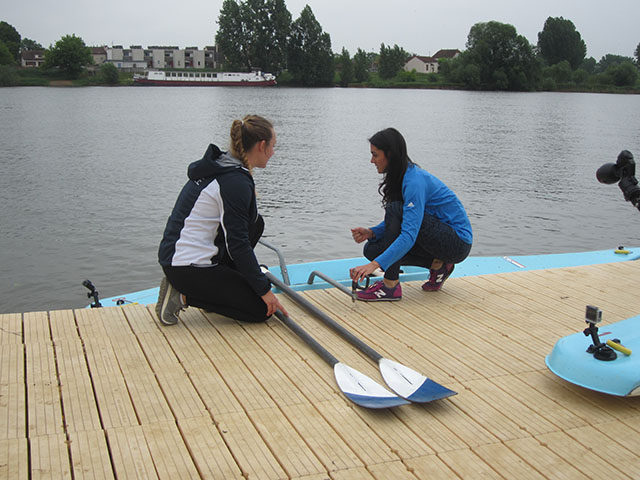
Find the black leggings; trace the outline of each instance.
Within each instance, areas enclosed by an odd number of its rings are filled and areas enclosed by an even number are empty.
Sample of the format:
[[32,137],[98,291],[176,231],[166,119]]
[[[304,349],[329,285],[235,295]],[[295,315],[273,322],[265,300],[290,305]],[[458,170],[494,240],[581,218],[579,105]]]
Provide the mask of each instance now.
[[[243,275],[237,271],[229,260],[224,258],[219,265],[208,267],[184,266],[163,266],[164,273],[173,287],[186,296],[187,305],[200,308],[208,312],[214,312],[228,317],[247,322],[262,322],[268,319],[266,305],[262,299],[251,287]],[[255,246],[262,234],[264,227],[263,219],[259,215],[258,220],[249,233],[251,245]]]
[[[460,263],[469,255],[472,245],[464,242],[460,239],[452,227],[425,213],[415,244],[404,257],[387,268],[384,277],[389,280],[398,280],[401,265],[407,265],[430,268],[434,259],[438,259],[446,263]],[[401,233],[403,202],[396,201],[388,204],[385,210],[385,231],[383,237],[370,240],[365,244],[363,253],[366,258],[372,261],[386,250]]]

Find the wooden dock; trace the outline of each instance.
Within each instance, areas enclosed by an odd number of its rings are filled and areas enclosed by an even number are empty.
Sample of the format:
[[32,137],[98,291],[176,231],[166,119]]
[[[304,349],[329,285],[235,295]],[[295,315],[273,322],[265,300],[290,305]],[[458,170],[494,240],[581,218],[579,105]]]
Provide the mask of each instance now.
[[[402,302],[377,304],[356,303],[335,289],[305,292],[308,298],[387,357],[400,362],[457,391],[458,395],[426,405],[408,405],[378,412],[351,405],[335,384],[332,369],[275,318],[264,324],[244,324],[191,308],[184,311],[177,326],[162,327],[155,318],[152,307],[134,306],[0,315],[0,479],[158,478],[265,479],[358,479],[595,478],[640,479],[640,397],[619,398],[586,390],[559,379],[548,371],[543,360],[558,338],[584,329],[585,304],[600,306],[605,325],[640,313],[640,296],[637,290],[640,261],[612,264],[450,279],[441,293],[422,293],[419,282],[404,283]],[[284,298],[291,316],[343,362],[382,383],[376,366],[342,339]]]

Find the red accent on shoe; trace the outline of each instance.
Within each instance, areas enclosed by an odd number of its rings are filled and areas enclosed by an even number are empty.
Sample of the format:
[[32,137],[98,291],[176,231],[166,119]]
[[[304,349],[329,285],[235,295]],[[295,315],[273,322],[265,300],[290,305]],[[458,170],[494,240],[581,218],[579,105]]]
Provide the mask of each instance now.
[[455,265],[453,264],[445,264],[439,269],[430,269],[430,275],[429,280],[422,285],[422,289],[425,291],[439,291],[442,287],[446,279],[450,276],[454,269]]
[[399,301],[402,297],[402,292],[400,282],[395,287],[391,288],[385,286],[383,281],[381,280],[376,282],[367,289],[363,291],[357,292],[357,299],[363,301],[369,302],[384,301]]

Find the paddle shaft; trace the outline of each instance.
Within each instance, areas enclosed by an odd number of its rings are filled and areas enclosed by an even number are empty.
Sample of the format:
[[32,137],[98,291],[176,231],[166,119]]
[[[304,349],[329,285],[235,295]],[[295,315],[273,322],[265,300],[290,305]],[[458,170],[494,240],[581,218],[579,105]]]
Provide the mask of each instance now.
[[270,281],[286,294],[293,300],[319,319],[324,323],[335,331],[355,347],[376,362],[383,358],[381,355],[357,337],[335,321],[311,303],[281,281],[270,272],[266,272],[266,275]]
[[324,360],[333,368],[339,361],[303,329],[289,317],[285,315],[278,309],[275,314],[284,324],[306,343]]

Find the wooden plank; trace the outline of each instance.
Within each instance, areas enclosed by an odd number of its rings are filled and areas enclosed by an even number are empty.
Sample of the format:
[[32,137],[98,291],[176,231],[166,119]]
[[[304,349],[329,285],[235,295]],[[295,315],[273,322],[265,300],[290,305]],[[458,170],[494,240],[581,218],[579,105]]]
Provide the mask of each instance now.
[[329,472],[364,467],[364,464],[345,441],[335,433],[331,426],[312,405],[292,405],[283,409],[284,413],[300,436],[323,465],[324,469]]
[[103,428],[110,428],[134,425],[138,425],[139,422],[132,404],[126,385],[121,377],[92,376],[96,402],[99,412]]
[[334,480],[373,480],[374,478],[370,472],[365,468],[355,468],[357,469],[340,470],[331,473],[330,479]]
[[588,424],[584,419],[576,415],[566,403],[556,401],[552,396],[548,396],[543,389],[542,391],[527,383],[520,378],[523,374],[512,376],[508,376],[492,378],[490,382],[517,397],[522,403],[552,424],[558,429],[574,428]]
[[207,416],[207,412],[205,404],[199,396],[190,379],[184,371],[177,371],[173,372],[157,372],[156,375],[159,385],[175,419]]
[[568,435],[590,451],[594,452],[611,466],[610,477],[618,477],[618,470],[621,475],[626,475],[631,478],[637,479],[640,478],[640,458],[637,453],[626,448],[619,442],[616,439],[618,435],[614,434],[608,435],[592,427],[589,426],[576,429],[566,430],[567,436]]
[[[321,402],[315,406],[323,417],[329,422],[336,433],[350,448],[365,465],[394,461],[400,458],[377,432],[377,424],[369,425],[359,416],[356,407],[341,401]],[[380,412],[382,417],[390,414],[387,412]]]
[[93,431],[75,431],[69,433],[69,443],[71,451],[73,474],[73,479],[93,479],[98,480],[112,478],[115,476],[112,468],[108,447],[104,431],[99,430]]
[[75,317],[79,335],[81,339],[85,340],[85,345],[88,341],[99,342],[109,338],[100,318],[107,309],[102,309],[98,308],[94,309],[84,309],[73,310]]
[[103,428],[109,428],[138,425],[139,422],[132,404],[126,384],[117,365],[117,361],[110,345],[98,344],[92,339],[85,344],[88,366],[93,384],[96,399],[102,422]]
[[133,480],[142,479],[150,479],[159,478],[148,446],[141,426],[128,426],[124,427],[107,429],[106,433],[116,478],[121,479],[129,479]]
[[188,419],[179,419],[178,427],[182,433],[188,449],[196,467],[202,478],[207,479],[240,479],[245,478],[233,456],[224,441],[220,432],[210,417],[197,417]]
[[375,478],[380,480],[395,479],[401,478],[406,479],[416,478],[401,461],[395,461],[393,462],[387,462],[370,466],[368,469]]
[[632,452],[636,457],[640,457],[640,443],[638,440],[640,437],[639,432],[635,430],[628,425],[619,421],[616,421],[602,424],[600,424],[594,427],[600,432],[621,445],[626,449]]
[[[236,356],[238,362],[242,362],[244,368],[253,373],[253,379],[246,379],[246,381],[260,385],[264,392],[275,404],[280,406],[300,404],[304,401],[304,397],[285,373],[271,358],[267,353],[270,345],[264,341],[259,345],[241,328],[237,327],[238,332],[231,341],[231,346]],[[247,409],[251,409],[245,399],[240,399]],[[269,328],[263,325],[261,331]]]
[[431,450],[438,453],[445,451],[467,448],[468,446],[459,435],[461,430],[467,427],[453,420],[455,418],[464,418],[464,422],[474,422],[464,415],[448,401],[439,401],[423,406],[415,405],[410,408],[395,409],[394,414],[429,446]]
[[596,419],[602,423],[611,421],[614,417],[605,410],[594,405],[593,403],[586,401],[577,393],[568,386],[567,382],[560,383],[555,381],[552,374],[544,371],[521,374],[519,378],[554,401],[562,405],[570,405],[572,413],[579,417],[588,424]]
[[533,409],[523,403],[516,398],[500,388],[496,388],[496,384],[484,381],[464,382],[464,387],[477,395],[489,404],[498,406],[500,413],[513,422],[522,432],[532,436],[544,433],[552,432],[557,430],[556,426],[546,420]]
[[[148,425],[143,425],[142,429],[158,475],[161,478],[174,479],[201,478],[193,462],[177,428],[175,422],[159,422]],[[170,455],[166,454],[170,451]]]
[[299,477],[309,475],[319,474],[325,471],[324,467],[300,435],[293,429],[291,424],[278,408],[247,412],[249,417],[269,448],[289,477]]
[[561,480],[568,480],[592,478],[588,477],[578,470],[569,462],[559,456],[551,449],[544,445],[536,438],[529,437],[525,438],[512,440],[505,442],[505,445],[522,458],[526,459],[529,464],[539,472],[542,472],[547,478]]
[[56,345],[55,349],[57,364],[59,372],[60,390],[64,407],[66,427],[68,431],[100,430],[101,426],[98,407],[96,402],[91,379],[89,375],[83,348],[78,339],[63,337]]
[[53,346],[49,343],[38,342],[25,345],[27,362],[26,366],[27,392],[28,403],[27,407],[28,413],[28,433],[29,437],[41,435],[55,435],[64,433],[63,425],[62,408],[60,400],[60,393],[57,376]]
[[0,438],[0,478],[16,480],[26,480],[29,478],[28,457],[28,453],[27,438]]
[[[412,430],[413,425],[399,421],[394,409],[379,411],[358,408],[356,413],[369,425],[375,425],[375,432],[390,449],[396,455],[403,459],[427,455],[435,452],[429,445],[429,440],[423,437],[423,433]],[[422,408],[422,406],[415,405],[416,408]]]
[[460,478],[436,455],[429,455],[420,457],[408,459],[404,461],[409,472],[419,479],[440,480],[449,480],[455,478]]
[[286,473],[264,442],[247,416],[240,412],[227,414],[221,415],[216,419],[219,429],[228,448],[241,467],[243,474],[246,478],[273,479],[286,478]]
[[55,479],[72,479],[71,473],[68,444],[65,435],[44,435],[30,438],[30,446],[31,474],[30,478]]
[[75,320],[74,312],[71,310],[61,310],[59,311],[53,311],[49,312],[51,334],[53,342],[57,344],[62,341],[70,341],[79,339],[79,334]]
[[594,454],[593,450],[582,445],[577,442],[572,441],[572,437],[563,432],[556,432],[535,437],[541,442],[543,446],[547,447],[589,478],[608,478],[613,477],[623,479],[631,479],[633,477],[621,472],[615,468],[599,455]]
[[1,346],[0,351],[0,385],[7,385],[17,383],[24,383],[25,379],[24,364],[25,366],[24,349],[23,344],[6,344]]
[[[527,432],[502,412],[502,409],[495,408],[491,400],[487,401],[474,393],[471,387],[457,395],[449,398],[450,401],[470,418],[477,422],[485,429],[486,434],[483,438],[479,434],[481,430],[475,436],[477,442],[484,443],[491,443],[490,437],[496,438],[502,441],[527,436]],[[470,443],[471,446],[478,446],[477,443],[474,445]]]
[[0,439],[13,439],[26,438],[26,422],[27,408],[25,390],[25,383],[11,383],[9,384],[0,384]]
[[495,443],[474,447],[472,450],[495,470],[500,475],[505,478],[530,479],[536,480],[545,478],[546,471],[538,471],[532,467],[533,466],[524,459],[528,459],[529,455],[523,457],[519,456],[502,443]]
[[23,335],[22,314],[18,313],[12,313],[10,314],[4,314],[0,315],[0,344],[3,348],[7,345],[21,345],[23,342]]
[[[458,450],[445,452],[438,454],[439,458],[451,468],[458,477],[465,479],[488,478],[504,478],[490,467],[491,460],[489,459],[486,461],[482,459],[471,450],[465,449],[463,450]],[[509,476],[505,478],[517,478]]]
[[35,344],[39,343],[50,344],[52,343],[49,325],[48,312],[28,312],[23,315],[24,341],[25,344]]
[[125,373],[125,380],[132,404],[139,422],[143,425],[147,425],[159,422],[174,420],[174,414],[171,406],[166,399],[155,375],[149,372],[133,374]]

